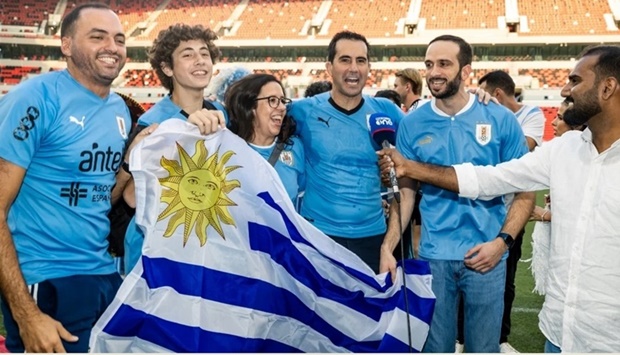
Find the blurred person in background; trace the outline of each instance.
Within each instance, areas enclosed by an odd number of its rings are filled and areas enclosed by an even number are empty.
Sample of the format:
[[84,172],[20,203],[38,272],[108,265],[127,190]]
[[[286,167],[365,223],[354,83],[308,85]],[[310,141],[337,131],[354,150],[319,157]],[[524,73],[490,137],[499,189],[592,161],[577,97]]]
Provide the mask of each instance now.
[[329,81],[324,80],[322,81],[318,81],[310,84],[306,89],[304,93],[304,97],[307,98],[312,97],[318,94],[330,91],[332,88],[332,83]]

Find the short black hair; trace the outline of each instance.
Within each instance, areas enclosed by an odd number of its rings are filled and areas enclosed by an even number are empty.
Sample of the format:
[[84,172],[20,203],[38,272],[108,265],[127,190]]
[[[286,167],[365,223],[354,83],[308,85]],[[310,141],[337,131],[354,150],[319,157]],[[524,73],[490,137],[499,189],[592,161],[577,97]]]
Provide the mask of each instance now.
[[429,45],[435,42],[440,41],[446,41],[456,43],[459,47],[459,52],[457,56],[459,62],[460,68],[462,68],[467,65],[471,65],[473,58],[473,50],[470,44],[463,39],[457,36],[449,35],[444,35],[437,37],[430,42]]
[[515,83],[511,76],[507,73],[501,70],[496,70],[498,71],[493,71],[486,74],[481,78],[479,79],[478,84],[480,85],[486,82],[487,89],[486,91],[490,93],[494,90],[498,88],[502,90],[506,95],[513,96],[515,95]]
[[331,90],[332,88],[332,84],[330,81],[324,80],[322,81],[318,81],[310,84],[306,89],[304,95],[305,98],[312,97],[318,94],[326,92]]
[[370,46],[366,38],[362,35],[354,32],[348,31],[341,31],[335,35],[331,40],[328,46],[328,55],[327,60],[332,64],[336,54],[336,46],[338,41],[343,40],[359,41],[363,42],[366,46],[367,52],[367,58],[369,61],[370,55]]
[[375,93],[375,97],[381,97],[386,98],[390,100],[395,103],[398,107],[401,107],[402,103],[400,95],[394,90],[393,90],[387,89],[389,90],[380,90]]
[[593,68],[595,74],[597,84],[601,80],[608,77],[614,77],[620,84],[620,47],[611,45],[600,45],[586,48],[580,55],[581,58],[588,56],[598,56],[598,60],[596,64]]
[[110,7],[103,3],[86,3],[77,6],[70,11],[63,19],[61,24],[60,37],[68,37],[73,35],[75,30],[75,24],[79,18],[80,14],[82,10],[91,8],[94,9],[101,9],[108,10],[112,11]]

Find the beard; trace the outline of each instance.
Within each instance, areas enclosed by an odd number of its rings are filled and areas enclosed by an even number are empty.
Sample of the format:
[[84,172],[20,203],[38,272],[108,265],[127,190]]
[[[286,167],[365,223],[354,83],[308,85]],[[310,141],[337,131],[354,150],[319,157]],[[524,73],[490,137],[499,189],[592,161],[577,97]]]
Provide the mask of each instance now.
[[573,106],[565,111],[563,119],[568,126],[583,126],[594,116],[602,112],[602,108],[598,102],[598,98],[596,84],[591,89],[587,91],[579,101],[577,104],[572,97],[566,100],[573,103]]
[[[452,81],[447,81],[445,91],[436,93],[431,90],[431,94],[437,99],[446,99],[451,97],[455,95],[460,91],[460,87],[462,80],[460,76],[460,70]],[[430,87],[429,80],[427,80],[427,86]]]
[[75,45],[72,48],[72,55],[70,59],[78,70],[91,79],[103,85],[110,86],[117,77],[126,62],[121,61],[117,67],[113,70],[97,68],[96,59],[89,58],[88,53],[81,50]]

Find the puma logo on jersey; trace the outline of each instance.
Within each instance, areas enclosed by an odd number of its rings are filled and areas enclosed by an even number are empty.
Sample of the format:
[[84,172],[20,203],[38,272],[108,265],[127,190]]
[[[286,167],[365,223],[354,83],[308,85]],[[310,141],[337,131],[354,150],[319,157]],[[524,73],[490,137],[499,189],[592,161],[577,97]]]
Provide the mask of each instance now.
[[320,117],[319,117],[316,119],[320,122],[321,122],[325,123],[328,128],[330,127],[329,122],[330,121],[332,117],[330,117],[330,118],[326,120]]
[[70,116],[69,118],[70,122],[74,123],[80,126],[81,126],[82,130],[84,129],[84,125],[85,115],[84,117],[83,115],[81,120],[79,120],[75,117],[74,116]]

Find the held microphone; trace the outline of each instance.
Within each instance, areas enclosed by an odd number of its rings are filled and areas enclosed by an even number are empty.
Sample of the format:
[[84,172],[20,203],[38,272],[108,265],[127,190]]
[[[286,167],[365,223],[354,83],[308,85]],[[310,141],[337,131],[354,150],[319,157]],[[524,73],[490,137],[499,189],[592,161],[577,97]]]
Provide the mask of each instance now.
[[[367,121],[368,126],[372,139],[383,148],[392,148],[395,144],[396,133],[394,124],[392,119],[385,114],[381,113],[375,113],[368,116]],[[400,196],[398,184],[394,168],[390,168],[389,175],[390,184],[394,194],[394,197],[399,204],[400,202]]]
[[[396,129],[393,121],[390,117],[383,113],[375,113],[367,116],[367,123],[372,139],[379,145],[384,148],[391,148],[395,145],[396,133]],[[400,194],[397,180],[394,168],[391,168],[389,172],[390,185],[393,190],[395,200],[400,204]],[[405,258],[403,234],[401,227],[401,221],[400,208],[396,208],[397,223],[399,227],[399,234],[401,238],[400,245],[401,258],[404,262]],[[405,302],[405,311],[409,316],[409,306],[407,294],[407,277],[405,273],[405,265],[403,264],[401,269],[402,271],[404,296]],[[411,321],[408,315],[406,319],[408,334],[409,352],[413,352],[412,343]]]

